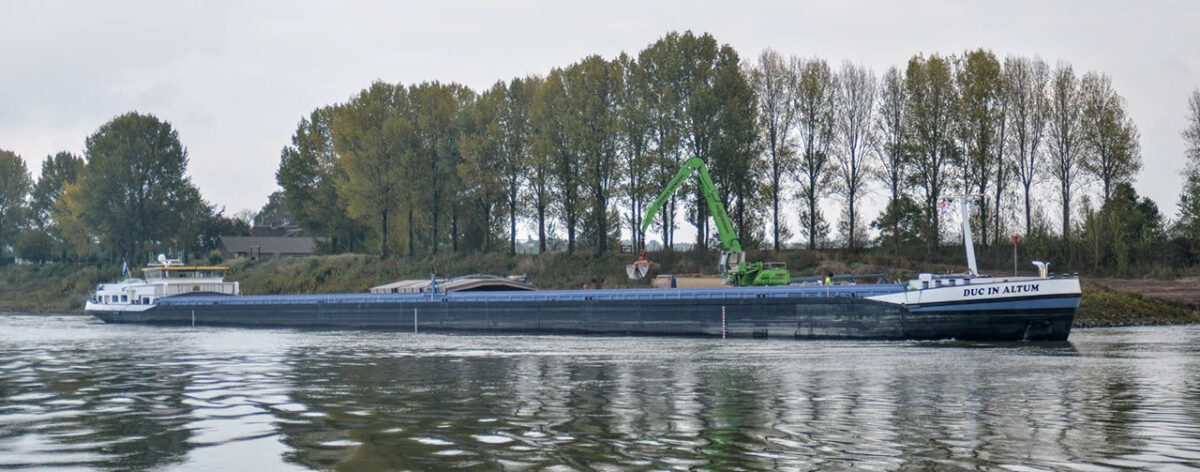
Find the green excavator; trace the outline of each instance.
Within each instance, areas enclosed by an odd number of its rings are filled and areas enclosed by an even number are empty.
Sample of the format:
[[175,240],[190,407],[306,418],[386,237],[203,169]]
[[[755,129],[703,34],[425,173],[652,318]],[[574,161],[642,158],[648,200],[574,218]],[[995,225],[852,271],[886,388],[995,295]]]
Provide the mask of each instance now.
[[[730,285],[740,286],[759,285],[787,285],[790,281],[790,274],[781,263],[746,262],[745,255],[740,242],[703,161],[697,157],[693,157],[684,163],[679,172],[674,176],[665,189],[648,208],[642,224],[641,231],[645,232],[656,213],[671,197],[680,186],[693,174],[697,175],[701,191],[717,228],[722,247],[722,252],[718,266],[718,272],[725,277]],[[648,270],[630,270],[629,275],[633,278],[640,278]],[[643,257],[637,262],[645,262]]]

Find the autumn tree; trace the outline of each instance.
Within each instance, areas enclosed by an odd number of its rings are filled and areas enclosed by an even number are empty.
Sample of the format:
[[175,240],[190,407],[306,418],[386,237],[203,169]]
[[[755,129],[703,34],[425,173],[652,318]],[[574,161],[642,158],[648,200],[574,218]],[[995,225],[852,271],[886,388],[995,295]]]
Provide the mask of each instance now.
[[[449,209],[452,210],[453,198],[459,185],[457,167],[461,159],[459,143],[460,135],[456,122],[462,110],[474,98],[474,92],[459,84],[444,84],[437,82],[427,82],[408,87],[413,143],[411,158],[405,160],[409,166],[408,198],[419,205],[426,220],[420,225],[424,230],[413,234],[423,238],[431,253],[437,253],[442,242],[442,234],[457,235],[454,231],[441,232]],[[415,220],[409,228],[419,226]]]
[[28,208],[28,198],[31,186],[31,178],[22,158],[10,151],[0,149],[0,252],[6,247],[12,245],[14,238],[25,224]]
[[1082,152],[1082,98],[1079,80],[1068,63],[1060,63],[1054,71],[1049,90],[1047,134],[1049,148],[1048,159],[1048,171],[1056,182],[1059,191],[1061,216],[1061,235],[1064,240],[1070,240],[1072,192],[1081,170],[1080,159]]
[[873,169],[868,152],[874,148],[876,136],[874,125],[876,107],[877,81],[875,75],[864,66],[845,62],[838,77],[836,124],[836,156],[834,160],[834,190],[844,201],[845,205],[841,222],[842,231],[848,248],[853,249],[859,247],[861,235],[858,231],[861,219],[857,207],[868,178]]
[[1032,211],[1031,188],[1043,168],[1041,161],[1043,139],[1045,135],[1047,119],[1049,115],[1047,92],[1050,76],[1049,69],[1043,60],[1035,58],[1011,57],[1006,59],[1004,71],[1008,85],[1009,115],[1009,128],[1011,132],[1009,146],[1012,151],[1014,173],[1022,187],[1024,200],[1025,230],[1028,234],[1032,228]]
[[[563,221],[567,235],[567,253],[573,253],[575,249],[577,232],[583,207],[581,199],[581,184],[582,164],[577,156],[576,133],[573,128],[577,122],[569,118],[567,91],[565,81],[565,72],[561,69],[553,69],[536,95],[530,117],[536,130],[535,141],[535,155],[545,160],[548,178],[539,177],[534,187],[544,184],[548,194],[548,205],[538,208],[543,214],[548,210],[553,210]],[[545,241],[545,217],[539,219],[539,233]]]
[[781,250],[781,227],[780,204],[785,176],[791,175],[795,166],[793,149],[789,138],[796,115],[796,94],[798,89],[796,68],[799,63],[796,58],[787,59],[772,49],[767,49],[760,55],[757,64],[747,72],[758,100],[758,119],[760,134],[767,160],[767,190],[771,202],[772,236],[773,250]]
[[[409,115],[408,92],[404,87],[381,82],[376,82],[336,110],[333,122],[334,149],[341,157],[344,173],[336,183],[338,194],[345,199],[347,210],[352,217],[373,229],[377,234],[381,258],[389,255],[392,241],[389,229],[397,223],[391,219],[396,211],[411,203],[409,191],[411,183],[406,172],[405,162],[413,157],[414,125]],[[411,242],[411,220],[409,224]]]
[[1080,82],[1083,93],[1083,141],[1085,149],[1081,161],[1083,170],[1101,182],[1104,203],[1110,199],[1113,187],[1118,183],[1131,181],[1134,174],[1141,169],[1139,134],[1133,122],[1126,114],[1124,99],[1113,90],[1109,76],[1088,72]]
[[283,147],[280,154],[280,163],[275,175],[277,182],[282,189],[283,204],[296,224],[323,240],[322,246],[335,253],[359,250],[367,228],[364,224],[350,216],[346,209],[347,202],[339,195],[336,182],[346,180],[344,164],[340,160],[334,144],[333,123],[337,107],[327,106],[315,110],[300,121],[291,139],[291,145]]
[[640,229],[644,212],[644,205],[654,196],[648,178],[652,168],[650,149],[652,137],[651,116],[645,91],[648,86],[649,77],[640,63],[633,57],[622,53],[615,61],[617,69],[621,73],[620,86],[616,97],[617,131],[621,147],[622,169],[624,175],[624,196],[629,205],[628,221],[630,229],[630,238],[634,252],[645,247],[645,236]]
[[[960,95],[959,132],[964,154],[962,161],[964,193],[987,194],[1002,165],[997,144],[997,124],[1004,117],[1000,112],[1000,96],[1003,90],[1000,63],[991,52],[981,49],[968,52],[960,63],[960,67],[956,75]],[[987,244],[991,242],[989,235],[989,218],[992,213],[988,200],[984,198],[980,203],[979,220],[980,240]]]
[[823,238],[829,229],[821,213],[818,203],[829,191],[829,186],[832,179],[830,156],[835,137],[835,109],[837,102],[837,78],[824,60],[812,59],[803,62],[798,75],[796,132],[799,143],[799,153],[796,169],[800,197],[803,205],[800,213],[801,231],[808,239],[807,249],[816,249],[818,238]]
[[61,196],[66,186],[77,181],[85,166],[84,160],[68,152],[60,152],[46,158],[42,164],[40,176],[32,191],[31,198],[31,207],[33,220],[37,226],[43,229],[48,229],[54,226],[52,215],[55,203]]
[[507,179],[512,176],[506,174],[507,142],[503,121],[507,112],[508,90],[505,82],[499,82],[480,96],[467,110],[460,145],[462,160],[457,166],[457,171],[463,184],[463,189],[474,217],[467,221],[468,231],[464,231],[465,247],[477,248],[489,253],[497,224],[503,216],[504,207],[513,208],[507,198]]
[[952,174],[956,155],[953,139],[954,125],[957,121],[958,90],[955,86],[950,60],[936,55],[926,58],[919,56],[910,59],[905,76],[905,85],[909,97],[907,111],[910,129],[909,139],[913,154],[911,180],[921,190],[925,237],[935,249],[940,243],[941,233],[938,206]]
[[1189,97],[1186,128],[1181,132],[1185,142],[1185,152],[1187,163],[1184,173],[1184,186],[1180,196],[1178,220],[1175,225],[1175,231],[1195,244],[1200,241],[1200,89],[1196,89]]
[[500,123],[505,138],[502,158],[504,183],[506,188],[505,199],[508,207],[510,254],[515,254],[516,250],[517,217],[521,210],[521,192],[528,178],[528,166],[532,135],[530,111],[535,93],[542,79],[536,75],[523,78],[515,78],[510,81],[505,90],[505,98]]
[[[646,77],[643,103],[647,110],[650,130],[649,152],[653,157],[652,173],[654,188],[663,189],[681,166],[682,139],[685,134],[682,111],[687,79],[683,62],[685,57],[682,44],[686,36],[692,36],[690,32],[683,35],[672,31],[638,53],[637,61]],[[674,232],[677,226],[677,197],[672,195],[659,213],[663,244],[668,251],[672,250],[674,242]]]
[[[888,201],[884,213],[897,215],[906,214],[900,211],[909,176],[911,160],[908,144],[908,126],[907,122],[908,102],[908,94],[903,73],[895,67],[890,67],[884,75],[879,85],[879,108],[875,125],[877,140],[875,153],[878,158],[875,176],[888,190]],[[902,234],[900,227],[904,222],[897,217],[885,223],[894,254],[899,252],[901,240],[898,236]]]

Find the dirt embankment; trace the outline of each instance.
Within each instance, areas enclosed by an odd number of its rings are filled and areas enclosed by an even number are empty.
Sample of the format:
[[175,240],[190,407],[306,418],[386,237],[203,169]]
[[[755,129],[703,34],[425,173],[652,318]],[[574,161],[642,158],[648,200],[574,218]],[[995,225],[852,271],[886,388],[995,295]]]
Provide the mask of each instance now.
[[1141,279],[1088,279],[1087,283],[1109,290],[1122,291],[1137,293],[1146,298],[1154,299],[1190,308],[1194,310],[1200,309],[1200,277],[1183,277],[1171,280]]
[[1184,278],[1173,280],[1123,279],[1091,279],[1083,278],[1083,295],[1075,323],[1076,327],[1155,325],[1194,323],[1200,322],[1200,313],[1196,312],[1200,304],[1200,278]]

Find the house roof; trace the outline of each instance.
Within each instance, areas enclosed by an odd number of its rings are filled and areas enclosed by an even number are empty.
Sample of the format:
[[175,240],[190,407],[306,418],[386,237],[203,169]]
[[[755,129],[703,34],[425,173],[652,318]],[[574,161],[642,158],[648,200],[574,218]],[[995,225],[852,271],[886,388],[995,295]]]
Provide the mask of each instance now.
[[258,247],[261,254],[314,254],[314,238],[308,237],[275,237],[253,236],[221,236],[221,244],[229,253],[250,253],[252,247]]

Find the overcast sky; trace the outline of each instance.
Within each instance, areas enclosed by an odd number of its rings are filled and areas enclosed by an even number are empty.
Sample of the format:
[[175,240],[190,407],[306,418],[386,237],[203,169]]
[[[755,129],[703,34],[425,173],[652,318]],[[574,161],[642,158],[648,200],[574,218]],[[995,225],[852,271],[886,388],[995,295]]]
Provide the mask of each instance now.
[[541,73],[597,52],[608,59],[622,51],[635,53],[673,29],[709,32],[751,61],[767,46],[786,54],[823,58],[836,65],[845,60],[863,63],[880,73],[918,53],[952,54],[983,46],[998,55],[1039,55],[1049,62],[1068,61],[1078,73],[1093,70],[1109,74],[1140,131],[1145,169],[1137,176],[1136,190],[1155,199],[1165,214],[1174,215],[1184,162],[1182,139],[1188,94],[1200,85],[1200,1],[1032,1],[822,2],[716,2],[608,1],[604,2],[430,1],[421,3],[204,1],[40,2],[0,0],[0,147],[21,154],[36,179],[45,156],[63,150],[82,154],[85,138],[112,117],[132,110],[155,115],[173,124],[190,156],[189,173],[206,199],[234,211],[260,208],[277,185],[274,180],[281,147],[287,144],[299,120],[314,108],[346,100],[376,79],[407,84],[429,80],[461,82],[479,91],[500,79]]

